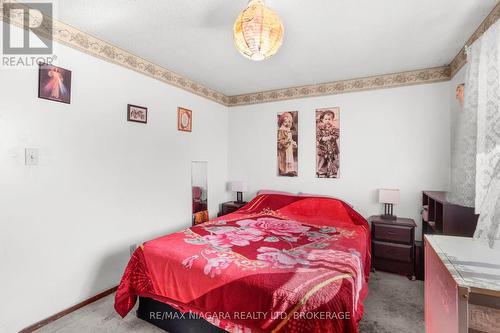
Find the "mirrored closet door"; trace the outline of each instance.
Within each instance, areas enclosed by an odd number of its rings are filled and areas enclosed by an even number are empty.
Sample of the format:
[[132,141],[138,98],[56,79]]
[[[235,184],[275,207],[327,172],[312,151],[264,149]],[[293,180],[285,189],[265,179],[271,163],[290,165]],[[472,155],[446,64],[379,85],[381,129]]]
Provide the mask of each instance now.
[[208,161],[192,161],[192,177],[191,181],[192,191],[192,219],[193,225],[208,221],[209,217],[208,210]]

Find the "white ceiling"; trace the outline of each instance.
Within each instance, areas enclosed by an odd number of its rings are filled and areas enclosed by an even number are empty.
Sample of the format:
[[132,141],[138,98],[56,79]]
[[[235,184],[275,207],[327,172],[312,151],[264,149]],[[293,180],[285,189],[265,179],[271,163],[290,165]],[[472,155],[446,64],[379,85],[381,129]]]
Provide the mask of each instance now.
[[57,0],[56,18],[84,31],[227,95],[233,95],[303,85],[425,68],[449,64],[473,32],[499,0],[270,0],[266,2],[282,18],[285,28],[285,36],[283,44],[277,55],[263,62],[253,62],[240,55],[232,44],[232,27],[237,15],[248,4],[245,0]]

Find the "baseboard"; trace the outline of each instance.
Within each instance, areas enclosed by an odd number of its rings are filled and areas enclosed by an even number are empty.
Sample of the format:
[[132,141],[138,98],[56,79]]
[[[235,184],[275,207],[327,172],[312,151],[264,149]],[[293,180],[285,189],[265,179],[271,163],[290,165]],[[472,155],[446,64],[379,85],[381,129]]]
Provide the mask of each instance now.
[[30,333],[52,322],[57,320],[66,315],[79,309],[100,299],[111,294],[116,291],[118,286],[115,286],[81,302],[73,306],[55,314],[47,318],[33,324],[21,330],[19,333]]

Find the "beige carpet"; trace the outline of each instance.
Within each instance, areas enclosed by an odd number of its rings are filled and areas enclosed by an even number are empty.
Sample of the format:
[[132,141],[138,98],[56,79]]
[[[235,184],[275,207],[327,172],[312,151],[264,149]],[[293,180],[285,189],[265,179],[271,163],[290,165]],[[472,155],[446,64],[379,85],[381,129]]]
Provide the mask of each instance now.
[[364,316],[360,324],[360,333],[422,333],[425,331],[424,322],[424,285],[423,281],[410,281],[405,277],[379,271],[370,275],[369,286],[369,293],[365,301],[365,309]]
[[[419,333],[424,332],[423,305],[423,281],[410,281],[405,277],[381,272],[377,272],[371,275],[369,283],[370,287],[370,292],[365,302],[365,314],[360,326],[360,333]],[[123,333],[133,332],[156,333],[165,332],[154,326],[135,317],[135,310],[131,311],[125,319],[121,319],[114,311],[113,306],[114,295],[110,295],[98,301],[68,315],[36,331],[38,333],[92,333],[96,332]]]

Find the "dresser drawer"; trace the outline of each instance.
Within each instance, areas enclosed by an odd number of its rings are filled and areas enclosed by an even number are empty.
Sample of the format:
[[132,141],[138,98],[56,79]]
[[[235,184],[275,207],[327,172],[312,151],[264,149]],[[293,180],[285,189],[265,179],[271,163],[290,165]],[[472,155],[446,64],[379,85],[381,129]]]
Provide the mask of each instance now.
[[382,242],[378,241],[373,241],[373,247],[372,252],[374,257],[383,259],[387,259],[396,261],[412,263],[413,261],[413,246],[409,245],[398,244]]
[[240,208],[232,205],[224,205],[222,208],[222,215],[224,215],[232,213],[238,210]]
[[377,224],[372,225],[373,230],[373,234],[374,240],[385,241],[392,241],[402,243],[413,244],[413,228],[402,226],[389,225]]

